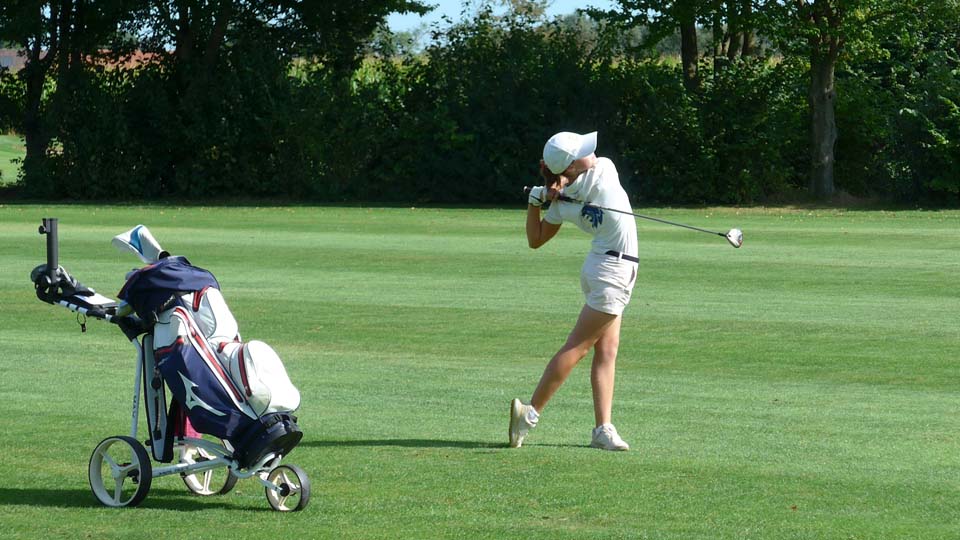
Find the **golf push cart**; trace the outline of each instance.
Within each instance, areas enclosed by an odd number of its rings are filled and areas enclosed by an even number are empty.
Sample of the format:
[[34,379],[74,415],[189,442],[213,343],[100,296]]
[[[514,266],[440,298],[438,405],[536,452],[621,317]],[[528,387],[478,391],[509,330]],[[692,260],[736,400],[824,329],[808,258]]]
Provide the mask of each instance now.
[[[179,474],[189,491],[203,496],[229,493],[239,479],[255,478],[264,485],[267,502],[277,511],[299,511],[308,505],[311,483],[303,470],[295,465],[280,465],[281,460],[301,441],[302,434],[293,415],[301,399],[275,352],[262,341],[241,342],[235,319],[225,304],[214,275],[162,250],[145,226],[138,226],[112,239],[119,249],[133,252],[148,265],[130,273],[117,302],[83,285],[59,265],[58,219],[44,218],[39,233],[46,236],[47,262],[30,273],[39,300],[75,311],[83,331],[88,317],[116,324],[137,351],[133,394],[132,423],[129,436],[109,436],[96,446],[89,461],[89,485],[98,502],[111,507],[138,506],[149,492],[153,478]],[[137,438],[142,384],[148,439],[143,443]]]

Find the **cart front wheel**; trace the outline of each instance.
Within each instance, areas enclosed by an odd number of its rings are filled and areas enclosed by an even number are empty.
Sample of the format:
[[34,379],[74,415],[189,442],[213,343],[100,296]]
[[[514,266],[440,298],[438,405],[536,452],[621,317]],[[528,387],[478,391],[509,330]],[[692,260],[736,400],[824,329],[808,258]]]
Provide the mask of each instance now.
[[279,511],[299,511],[306,507],[310,498],[310,482],[305,472],[300,467],[293,465],[280,465],[268,473],[267,481],[275,487],[265,487],[267,500],[273,509]]
[[138,441],[128,436],[113,436],[105,439],[96,447],[91,456],[89,464],[89,481],[92,492],[101,504],[111,507],[131,507],[139,505],[148,494],[152,481],[152,465],[146,451]]

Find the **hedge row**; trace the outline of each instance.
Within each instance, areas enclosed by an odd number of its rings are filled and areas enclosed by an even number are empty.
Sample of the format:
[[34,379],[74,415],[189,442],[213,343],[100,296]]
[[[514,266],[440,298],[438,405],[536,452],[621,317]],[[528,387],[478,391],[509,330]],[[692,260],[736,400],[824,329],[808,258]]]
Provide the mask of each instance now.
[[[49,95],[44,116],[55,138],[42,175],[21,180],[23,194],[30,197],[115,200],[256,198],[269,197],[303,201],[465,204],[519,204],[521,186],[536,181],[537,164],[544,140],[557,130],[599,131],[599,153],[615,160],[627,189],[640,201],[653,204],[745,204],[793,198],[806,187],[809,157],[807,67],[803,62],[762,58],[721,65],[703,64],[703,87],[698,95],[684,91],[678,65],[610,56],[562,28],[482,17],[449,30],[422,55],[403,60],[370,58],[347,80],[315,65],[290,63],[251,41],[234,43],[202,91],[183,95],[167,66],[148,66],[133,70],[92,70]],[[836,188],[855,195],[904,202],[960,203],[960,85],[955,58],[945,55],[929,57],[909,71],[846,66],[838,80]],[[7,74],[1,98],[16,104],[19,85]]]

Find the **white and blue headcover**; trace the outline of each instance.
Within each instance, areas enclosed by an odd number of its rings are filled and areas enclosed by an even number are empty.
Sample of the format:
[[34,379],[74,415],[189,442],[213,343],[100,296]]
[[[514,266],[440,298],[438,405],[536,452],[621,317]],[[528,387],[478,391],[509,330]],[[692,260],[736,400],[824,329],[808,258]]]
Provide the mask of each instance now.
[[112,244],[121,251],[130,251],[136,254],[144,263],[151,264],[170,254],[162,249],[157,241],[152,235],[147,227],[141,224],[129,230],[116,236],[112,240]]

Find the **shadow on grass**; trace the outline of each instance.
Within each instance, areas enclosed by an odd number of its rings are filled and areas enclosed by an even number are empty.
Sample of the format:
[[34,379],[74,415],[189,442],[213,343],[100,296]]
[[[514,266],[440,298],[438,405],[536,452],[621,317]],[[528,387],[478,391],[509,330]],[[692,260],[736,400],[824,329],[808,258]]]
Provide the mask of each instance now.
[[90,490],[72,490],[68,489],[58,490],[54,489],[14,488],[0,488],[0,505],[13,505],[70,508],[96,507],[100,506]]
[[379,440],[312,440],[304,441],[298,446],[319,448],[330,447],[378,447],[387,446],[409,448],[451,448],[474,449],[485,449],[504,448],[508,447],[508,443],[496,443],[472,441],[439,440],[429,439],[381,439]]
[[[90,490],[62,489],[0,488],[0,506],[30,506],[60,508],[105,508],[96,499]],[[194,511],[216,509],[234,509],[246,511],[254,511],[258,510],[271,511],[264,498],[263,507],[254,506],[239,508],[235,505],[217,501],[217,497],[201,497],[181,491],[166,489],[151,489],[148,495],[138,508],[161,510]]]

